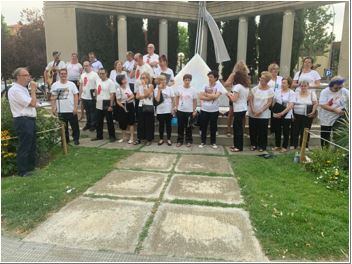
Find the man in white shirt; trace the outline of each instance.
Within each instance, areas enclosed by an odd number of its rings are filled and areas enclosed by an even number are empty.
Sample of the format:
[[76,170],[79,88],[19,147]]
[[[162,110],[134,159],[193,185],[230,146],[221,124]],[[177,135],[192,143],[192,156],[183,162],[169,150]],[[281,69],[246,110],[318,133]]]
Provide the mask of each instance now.
[[133,75],[131,78],[131,75],[133,71],[135,65],[134,54],[132,51],[128,51],[126,54],[126,60],[124,64],[123,65],[123,70],[126,71],[128,79],[129,86],[132,92],[134,93],[134,90],[135,78]]
[[[15,80],[13,86],[9,89],[8,96],[11,110],[14,120],[14,126],[18,140],[18,145],[16,151],[16,158],[18,174],[23,177],[32,175],[30,171],[35,169],[36,145],[36,109],[37,105],[36,92],[37,87],[36,83],[31,81],[31,76],[26,68],[17,68],[12,75]],[[27,88],[28,84],[30,84],[30,94]]]
[[70,142],[69,138],[68,123],[70,124],[75,145],[79,145],[79,138],[80,134],[78,120],[77,116],[78,100],[78,90],[75,84],[67,79],[68,76],[67,69],[60,69],[59,74],[60,80],[56,82],[52,85],[51,93],[52,93],[51,99],[52,109],[53,114],[58,116],[65,124],[65,128],[66,142]]
[[151,66],[154,72],[159,66],[159,55],[155,53],[154,54],[155,48],[154,44],[150,43],[147,46],[147,54],[143,56],[143,61]]
[[58,75],[58,71],[63,68],[66,68],[66,64],[62,61],[60,59],[61,52],[55,51],[52,53],[53,59],[53,61],[49,62],[45,69],[43,76],[44,76],[44,82],[48,85],[49,89],[51,85],[59,79]]
[[99,69],[103,68],[103,66],[101,62],[96,58],[96,56],[95,52],[91,52],[93,51],[89,52],[89,55],[88,53],[90,63],[93,70],[93,71],[97,73],[99,70]]
[[84,108],[86,112],[86,124],[83,130],[87,130],[94,131],[96,128],[96,106],[95,95],[96,83],[98,82],[99,78],[98,74],[93,71],[89,61],[83,61],[83,67],[84,71],[83,72],[80,79],[80,97],[82,101]]

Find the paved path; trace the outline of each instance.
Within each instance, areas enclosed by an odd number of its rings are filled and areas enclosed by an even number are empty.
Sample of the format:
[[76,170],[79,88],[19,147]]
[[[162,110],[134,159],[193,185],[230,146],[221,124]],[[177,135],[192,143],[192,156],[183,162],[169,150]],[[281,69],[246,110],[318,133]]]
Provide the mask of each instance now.
[[115,169],[89,189],[84,194],[68,204],[40,225],[22,241],[3,238],[2,261],[9,261],[188,261],[197,260],[254,261],[267,261],[255,236],[247,213],[243,208],[243,200],[236,178],[228,160],[227,151],[221,147],[217,150],[206,148],[201,150],[197,148],[175,150],[169,146],[155,147],[138,147],[119,143],[93,142],[82,140],[81,146],[134,149],[136,153],[115,164]]

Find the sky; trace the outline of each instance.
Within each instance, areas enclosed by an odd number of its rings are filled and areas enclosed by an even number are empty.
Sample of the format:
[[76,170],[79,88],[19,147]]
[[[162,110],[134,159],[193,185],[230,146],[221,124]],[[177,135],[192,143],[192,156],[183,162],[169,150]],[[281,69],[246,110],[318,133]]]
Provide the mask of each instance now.
[[[16,24],[20,19],[20,11],[25,8],[37,8],[41,10],[43,6],[43,1],[4,1],[0,0],[1,6],[1,13],[5,18],[5,22],[9,25]],[[334,25],[334,29],[335,41],[340,41],[341,39],[343,23],[344,7],[344,3],[333,4],[332,6],[335,13]]]

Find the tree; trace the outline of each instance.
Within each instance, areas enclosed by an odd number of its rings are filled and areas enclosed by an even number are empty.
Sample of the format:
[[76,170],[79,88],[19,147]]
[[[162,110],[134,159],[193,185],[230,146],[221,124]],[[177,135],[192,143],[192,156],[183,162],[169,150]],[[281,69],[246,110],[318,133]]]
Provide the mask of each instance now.
[[283,21],[282,14],[270,14],[268,15],[260,15],[260,22],[258,27],[259,57],[259,73],[268,69],[269,64],[276,62],[280,66],[281,41],[282,29],[282,23]]
[[175,73],[177,61],[177,54],[179,46],[179,41],[178,22],[176,21],[168,21],[168,65]]
[[321,7],[306,9],[304,13],[305,23],[305,35],[303,43],[300,54],[302,56],[310,56],[314,58],[319,54],[324,54],[328,46],[334,39],[333,33],[328,33],[327,27],[332,25],[331,21],[334,16],[328,12],[328,7],[324,6],[319,6]]
[[184,53],[185,57],[185,61],[188,61],[189,57],[189,42],[188,29],[185,27],[181,25],[178,25],[178,33],[179,43],[177,53],[181,52]]
[[145,43],[143,29],[143,19],[141,18],[131,17],[127,17],[127,40],[128,50],[130,50],[134,52],[135,53],[139,52],[143,53],[145,50]]
[[238,24],[238,20],[231,20],[224,22],[224,23],[222,27],[222,35],[228,52],[231,59],[230,61],[226,62],[223,63],[222,75],[224,80],[226,80],[232,71],[237,58],[237,54]]

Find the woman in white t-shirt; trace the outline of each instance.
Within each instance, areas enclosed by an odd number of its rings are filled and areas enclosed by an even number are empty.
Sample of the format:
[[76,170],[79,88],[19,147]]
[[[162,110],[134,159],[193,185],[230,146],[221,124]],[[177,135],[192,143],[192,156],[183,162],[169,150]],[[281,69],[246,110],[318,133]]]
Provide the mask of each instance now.
[[116,86],[112,80],[107,77],[107,71],[102,68],[97,72],[100,78],[96,84],[96,105],[97,119],[96,138],[92,139],[92,141],[97,140],[103,140],[103,132],[104,116],[106,119],[107,123],[110,142],[116,141],[115,130],[113,120],[113,107],[115,99]]
[[117,80],[116,82],[116,77],[120,75],[124,75],[128,80],[128,77],[127,72],[123,70],[123,62],[119,60],[116,60],[114,63],[114,69],[110,72],[110,76],[109,77],[114,83],[118,85]]
[[154,70],[156,78],[157,77],[163,74],[166,78],[166,85],[168,86],[172,86],[174,83],[174,73],[172,69],[168,68],[168,61],[165,55],[161,55],[159,58],[159,67]]
[[183,144],[184,140],[184,134],[186,134],[186,139],[187,147],[191,147],[193,141],[192,132],[192,128],[189,122],[191,118],[195,118],[196,114],[197,100],[197,92],[195,88],[191,87],[190,82],[191,84],[192,76],[191,74],[185,74],[183,77],[183,82],[184,82],[183,86],[178,87],[176,94],[176,102],[177,116],[178,130],[177,147],[179,147]]
[[230,151],[235,152],[243,151],[243,140],[245,117],[247,110],[250,80],[248,74],[243,72],[237,72],[234,78],[234,84],[231,93],[227,94],[232,103],[233,101],[233,114],[234,118],[233,123],[233,145],[230,149]]
[[268,83],[271,79],[271,73],[263,70],[259,81],[259,85],[255,87],[250,91],[249,100],[249,128],[251,147],[252,152],[257,149],[261,152],[265,151],[267,146],[268,127],[269,121],[271,114],[269,107],[271,106],[274,95],[273,89],[268,86]]
[[[307,128],[311,129],[312,120],[315,116],[318,106],[317,97],[314,91],[309,90],[309,82],[305,80],[299,82],[300,89],[294,93],[296,98],[294,106],[294,116],[293,145],[295,149],[298,147],[298,140],[300,136],[300,145],[301,147],[303,137],[304,129]],[[308,149],[309,138],[309,134],[307,142],[306,147]]]
[[70,62],[67,62],[66,66],[68,74],[68,80],[74,82],[77,88],[79,88],[79,82],[80,76],[83,70],[83,69],[82,65],[78,62],[78,57],[77,53],[72,53]]
[[210,71],[207,75],[209,80],[209,84],[204,86],[202,91],[199,95],[201,102],[200,122],[201,134],[201,143],[198,147],[203,148],[206,143],[206,137],[208,124],[210,123],[210,143],[213,149],[217,149],[216,140],[217,124],[219,112],[219,98],[221,94],[222,87],[218,81],[219,75],[217,71]]
[[293,79],[293,85],[291,85],[295,88],[299,86],[299,82],[303,80],[307,80],[311,89],[314,88],[320,87],[320,80],[321,78],[318,72],[312,69],[313,67],[313,59],[310,57],[305,57],[303,60],[303,64],[300,71],[296,73]]
[[281,89],[281,85],[283,77],[278,75],[279,71],[279,67],[278,64],[274,63],[273,63],[268,66],[268,70],[272,75],[272,77],[268,84],[268,86],[274,90],[274,92],[275,92]]
[[172,129],[171,125],[172,113],[174,106],[174,93],[173,88],[167,85],[167,78],[163,75],[161,75],[156,78],[156,82],[159,83],[154,91],[155,102],[161,103],[156,106],[157,117],[159,124],[159,136],[160,140],[158,145],[162,145],[164,142],[164,127],[166,127],[167,141],[167,145],[170,146],[172,145],[171,138],[171,133]]
[[[276,103],[282,106],[282,110],[277,111],[273,113],[273,117],[271,125],[274,127],[275,137],[275,146],[272,150],[276,151],[281,149],[281,152],[286,152],[288,149],[291,121],[293,117],[293,113],[292,111],[295,101],[295,93],[290,89],[292,84],[292,80],[289,76],[282,79],[282,84],[280,89],[275,92],[273,103],[273,111],[275,111],[275,107],[274,107]],[[281,146],[281,136],[283,133],[283,141]]]
[[141,143],[141,140],[147,140],[146,146],[150,146],[154,137],[154,114],[153,97],[154,87],[152,84],[152,79],[150,74],[144,71],[140,76],[140,77],[136,82],[135,88],[137,88],[136,99],[139,99],[138,112],[137,139],[134,144],[137,145]]
[[119,124],[119,126],[122,131],[122,138],[117,142],[122,143],[126,138],[126,133],[127,127],[129,127],[130,135],[128,142],[128,144],[132,144],[134,142],[133,137],[134,139],[134,130],[135,114],[134,99],[134,95],[130,88],[128,84],[128,79],[123,75],[119,75],[115,78],[118,84],[116,92],[116,118]]

